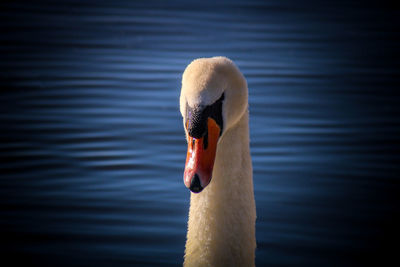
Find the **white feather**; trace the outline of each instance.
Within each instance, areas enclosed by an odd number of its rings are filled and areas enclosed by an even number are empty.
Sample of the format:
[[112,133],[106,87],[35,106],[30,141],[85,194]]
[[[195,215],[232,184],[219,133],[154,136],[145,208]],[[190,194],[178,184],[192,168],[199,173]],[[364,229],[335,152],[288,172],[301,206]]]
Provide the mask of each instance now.
[[224,131],[218,142],[217,151],[211,182],[200,194],[191,193],[187,238],[184,265],[189,266],[254,266],[255,248],[256,248],[255,229],[256,212],[253,189],[252,166],[249,147],[248,94],[247,84],[242,74],[232,61],[224,57],[198,59],[189,64],[183,75],[180,105],[182,115],[185,122],[185,105],[210,105],[225,93],[223,108]]

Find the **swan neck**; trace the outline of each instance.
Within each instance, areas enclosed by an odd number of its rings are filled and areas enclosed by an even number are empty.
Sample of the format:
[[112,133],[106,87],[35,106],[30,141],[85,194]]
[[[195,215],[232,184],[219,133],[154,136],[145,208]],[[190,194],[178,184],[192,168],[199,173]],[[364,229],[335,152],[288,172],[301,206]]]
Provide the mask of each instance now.
[[191,204],[189,216],[185,261],[185,266],[254,266],[255,238],[255,220],[256,216],[252,176],[252,168],[249,145],[248,111],[247,110],[234,126],[228,129],[221,137],[218,144],[216,158],[211,183],[199,194],[191,193]]

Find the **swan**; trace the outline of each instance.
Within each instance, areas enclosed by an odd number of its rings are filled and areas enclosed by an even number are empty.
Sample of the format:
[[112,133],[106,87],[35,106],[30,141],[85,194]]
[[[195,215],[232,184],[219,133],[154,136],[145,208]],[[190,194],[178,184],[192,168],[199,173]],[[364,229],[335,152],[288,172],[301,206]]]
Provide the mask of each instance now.
[[184,266],[254,266],[255,251],[256,247],[255,230],[256,213],[253,186],[252,167],[249,145],[248,104],[248,92],[246,80],[235,64],[227,57],[197,58],[187,66],[182,76],[182,85],[180,99],[180,111],[183,118],[183,124],[188,145],[187,156],[184,173],[184,184],[191,192],[187,236],[185,248]]

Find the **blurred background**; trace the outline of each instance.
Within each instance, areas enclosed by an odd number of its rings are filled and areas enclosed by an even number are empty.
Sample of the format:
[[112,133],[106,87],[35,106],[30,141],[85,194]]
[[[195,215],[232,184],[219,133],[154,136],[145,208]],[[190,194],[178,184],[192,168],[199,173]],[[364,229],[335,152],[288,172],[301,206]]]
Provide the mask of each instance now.
[[247,79],[249,88],[251,147],[257,208],[257,240],[256,265],[261,266],[355,266],[369,263],[388,264],[397,261],[400,216],[398,207],[400,159],[399,61],[394,58],[399,49],[400,7],[387,2],[329,1],[205,1],[199,2],[149,0],[141,1],[2,1],[0,5],[0,126],[0,249],[3,262],[11,261],[8,266],[24,263],[28,266],[161,266],[182,265],[190,194],[182,181],[186,146],[178,103],[182,71],[196,57],[226,56],[235,61]]

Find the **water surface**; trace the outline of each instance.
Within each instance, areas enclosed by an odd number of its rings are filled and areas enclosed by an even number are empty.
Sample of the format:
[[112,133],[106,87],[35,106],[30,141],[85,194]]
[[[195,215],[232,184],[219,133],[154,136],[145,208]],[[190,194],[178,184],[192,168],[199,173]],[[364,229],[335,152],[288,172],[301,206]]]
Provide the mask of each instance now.
[[327,2],[322,3],[287,1],[208,1],[198,4],[176,1],[148,1],[137,3],[132,1],[40,2],[9,1],[0,5],[0,74],[2,91],[0,98],[1,147],[0,212],[1,253],[14,262],[28,262],[32,265],[103,266],[182,265],[190,195],[182,180],[186,146],[178,104],[182,71],[194,58],[222,55],[232,58],[247,78],[249,89],[251,148],[257,209],[257,265],[350,266],[374,262],[389,262],[397,251],[389,244],[399,238],[397,201],[399,185],[399,100],[396,96],[399,86],[399,63],[392,59],[400,44],[395,38],[399,34],[399,7],[385,5]]

